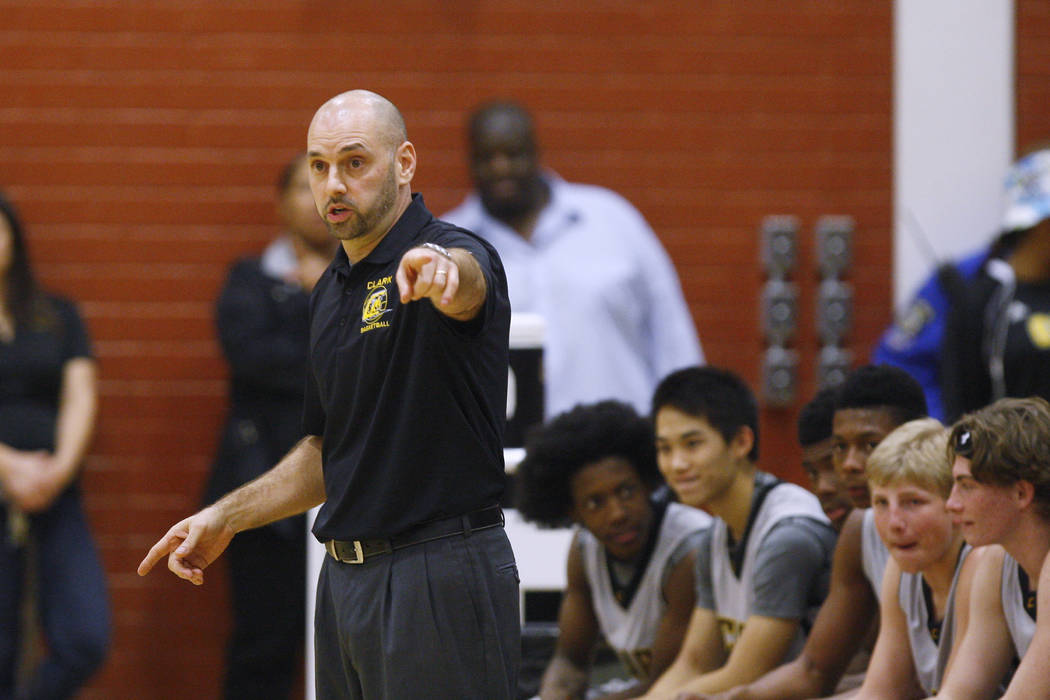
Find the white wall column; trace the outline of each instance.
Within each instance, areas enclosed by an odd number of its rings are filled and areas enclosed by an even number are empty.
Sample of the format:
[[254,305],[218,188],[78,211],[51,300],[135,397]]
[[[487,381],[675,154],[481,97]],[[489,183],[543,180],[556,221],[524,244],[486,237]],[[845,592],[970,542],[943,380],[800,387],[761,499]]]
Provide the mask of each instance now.
[[[934,264],[928,248],[941,260],[975,249],[998,232],[1003,176],[1013,157],[1015,132],[1014,63],[1014,0],[896,0],[894,24],[894,298],[897,309],[908,300]],[[929,240],[929,247],[919,242],[921,236]]]

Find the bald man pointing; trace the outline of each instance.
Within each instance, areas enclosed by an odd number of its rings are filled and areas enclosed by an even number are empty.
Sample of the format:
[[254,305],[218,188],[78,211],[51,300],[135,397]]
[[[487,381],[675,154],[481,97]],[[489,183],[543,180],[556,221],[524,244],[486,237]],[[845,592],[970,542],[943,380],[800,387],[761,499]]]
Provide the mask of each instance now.
[[315,287],[311,300],[310,362],[303,413],[304,438],[270,471],[172,527],[138,566],[143,576],[163,557],[173,573],[196,584],[237,533],[322,505],[312,531],[328,551],[318,580],[315,628],[317,697],[321,700],[391,698],[514,698],[519,649],[517,572],[498,503],[504,485],[502,438],[507,383],[509,311],[505,274],[495,250],[475,235],[434,218],[411,188],[417,158],[396,106],[373,92],[356,90],[333,97],[316,112],[308,131],[310,183],[316,206],[341,247]]

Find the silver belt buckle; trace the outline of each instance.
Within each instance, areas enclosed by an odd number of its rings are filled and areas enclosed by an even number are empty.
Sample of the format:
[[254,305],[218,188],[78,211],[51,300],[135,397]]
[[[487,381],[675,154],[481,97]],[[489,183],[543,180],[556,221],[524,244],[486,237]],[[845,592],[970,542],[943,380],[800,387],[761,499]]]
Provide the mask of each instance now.
[[351,564],[360,564],[364,562],[364,557],[361,542],[356,540],[352,542],[354,551],[354,555],[352,559],[342,556],[337,550],[335,544],[335,540],[331,540],[326,543],[326,549],[331,556],[342,563]]

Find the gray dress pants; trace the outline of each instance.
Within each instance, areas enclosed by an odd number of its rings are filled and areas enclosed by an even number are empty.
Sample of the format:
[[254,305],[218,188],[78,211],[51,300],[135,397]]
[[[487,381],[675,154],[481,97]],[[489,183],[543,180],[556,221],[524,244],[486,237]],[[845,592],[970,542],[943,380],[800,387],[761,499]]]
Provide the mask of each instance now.
[[355,564],[343,564],[326,555],[318,581],[315,626],[316,700],[513,700],[516,693],[520,646],[518,575],[513,553],[502,526],[414,545]]

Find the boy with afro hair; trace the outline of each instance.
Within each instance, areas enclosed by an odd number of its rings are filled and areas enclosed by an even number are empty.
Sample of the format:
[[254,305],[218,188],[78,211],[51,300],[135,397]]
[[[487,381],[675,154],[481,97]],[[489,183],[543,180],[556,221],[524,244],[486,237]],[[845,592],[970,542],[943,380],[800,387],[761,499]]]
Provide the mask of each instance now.
[[576,527],[567,562],[567,585],[559,612],[559,636],[553,657],[542,678],[540,699],[582,697],[587,690],[591,655],[602,634],[638,683],[607,697],[637,697],[674,660],[694,607],[693,571],[695,535],[709,526],[712,519],[704,512],[652,496],[662,483],[656,460],[651,423],[622,402],[606,401],[595,404],[579,405],[531,433],[526,443],[526,455],[518,469],[518,508],[526,519],[551,528],[573,523]]

